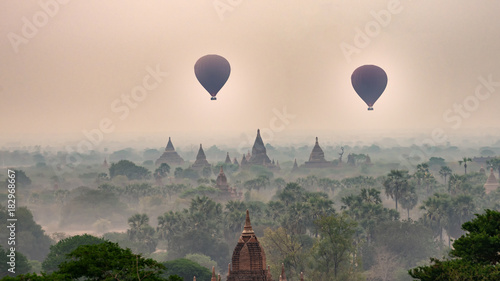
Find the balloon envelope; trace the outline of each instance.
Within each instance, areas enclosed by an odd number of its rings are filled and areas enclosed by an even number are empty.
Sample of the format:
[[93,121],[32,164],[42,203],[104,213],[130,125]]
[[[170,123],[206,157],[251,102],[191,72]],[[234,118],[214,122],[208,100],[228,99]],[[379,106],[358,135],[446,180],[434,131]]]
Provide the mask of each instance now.
[[200,83],[208,92],[212,96],[212,100],[216,99],[215,97],[220,90],[226,82],[230,74],[230,64],[224,57],[217,55],[212,54],[201,57],[195,64],[194,68],[195,74],[197,78]]
[[383,69],[377,66],[373,65],[364,65],[357,68],[353,73],[351,77],[351,80],[353,87],[358,94],[369,107],[368,110],[373,110],[373,105],[381,95],[385,89],[388,81],[387,75]]

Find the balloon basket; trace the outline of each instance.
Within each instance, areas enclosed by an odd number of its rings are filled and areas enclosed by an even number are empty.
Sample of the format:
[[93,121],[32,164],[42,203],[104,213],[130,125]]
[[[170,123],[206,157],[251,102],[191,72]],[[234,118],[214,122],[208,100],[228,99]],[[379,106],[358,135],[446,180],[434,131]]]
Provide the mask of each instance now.
[[211,97],[211,100],[217,100],[216,97]]
[[373,107],[370,107],[366,110],[370,111],[373,111]]

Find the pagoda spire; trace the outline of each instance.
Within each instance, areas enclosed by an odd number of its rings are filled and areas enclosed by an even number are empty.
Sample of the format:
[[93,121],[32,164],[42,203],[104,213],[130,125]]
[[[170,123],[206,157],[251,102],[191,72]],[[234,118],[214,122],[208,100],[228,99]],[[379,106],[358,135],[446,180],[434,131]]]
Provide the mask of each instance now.
[[215,274],[215,268],[213,265],[212,270],[212,274],[211,281],[217,281],[217,278]]
[[287,281],[286,275],[285,272],[284,264],[282,263],[281,278],[282,281]]
[[246,213],[246,217],[244,229],[242,233],[243,234],[254,234],[254,232],[251,225],[249,213],[249,211],[247,208]]

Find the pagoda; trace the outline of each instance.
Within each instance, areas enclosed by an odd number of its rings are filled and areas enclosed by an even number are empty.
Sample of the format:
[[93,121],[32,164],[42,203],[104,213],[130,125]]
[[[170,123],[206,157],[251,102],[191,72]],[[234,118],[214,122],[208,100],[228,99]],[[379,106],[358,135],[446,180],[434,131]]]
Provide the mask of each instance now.
[[291,171],[293,173],[298,172],[299,168],[297,163],[296,158],[295,158],[293,167]]
[[325,160],[324,153],[320,146],[319,147],[318,137],[316,137],[316,141],[315,146],[314,146],[309,158],[309,161],[305,162],[304,166],[307,168],[322,168],[333,167],[333,163]]
[[227,152],[226,159],[225,160],[225,164],[232,164],[232,162],[229,156],[229,152]]
[[493,191],[499,188],[499,183],[495,176],[493,172],[493,168],[490,169],[490,174],[484,186],[486,194],[488,194]]
[[242,195],[242,193],[237,191],[235,188],[230,187],[227,181],[227,177],[225,175],[223,170],[223,166],[220,166],[220,171],[217,177],[216,182],[216,188],[221,191],[221,197],[224,198],[236,199],[240,199]]
[[184,160],[179,156],[175,150],[170,137],[169,138],[168,143],[163,154],[161,155],[159,159],[157,159],[155,164],[158,166],[162,164],[163,163],[165,163],[169,165],[173,165],[178,166],[184,164]]
[[244,229],[233,252],[231,263],[228,267],[228,274],[227,281],[240,281],[244,280],[253,281],[271,281],[273,280],[268,268],[266,268],[266,256],[264,250],[260,244],[253,230],[250,221],[249,212],[247,209],[246,213],[246,217]]
[[196,169],[200,169],[205,167],[209,167],[211,166],[207,160],[203,149],[202,146],[202,144],[200,144],[200,147],[194,163],[192,166],[192,168]]
[[[273,163],[267,155],[266,148],[264,144],[260,134],[260,130],[258,128],[256,138],[254,144],[252,148],[252,154],[247,154],[246,158],[245,156],[246,161],[245,165],[259,165],[264,166],[270,169],[277,169],[277,165]],[[243,166],[243,159],[241,165]]]

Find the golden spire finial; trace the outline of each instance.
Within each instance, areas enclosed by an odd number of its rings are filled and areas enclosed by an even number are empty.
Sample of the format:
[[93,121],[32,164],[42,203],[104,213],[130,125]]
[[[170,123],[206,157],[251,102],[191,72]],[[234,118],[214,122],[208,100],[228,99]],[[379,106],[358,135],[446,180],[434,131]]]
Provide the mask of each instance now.
[[247,208],[246,213],[246,217],[245,224],[243,232],[243,234],[254,234],[254,232],[251,225],[249,214],[249,210]]

